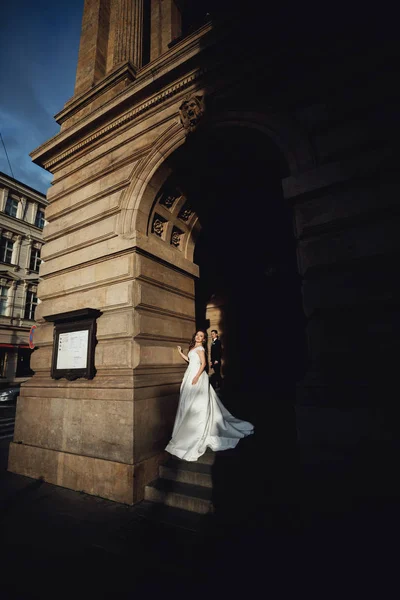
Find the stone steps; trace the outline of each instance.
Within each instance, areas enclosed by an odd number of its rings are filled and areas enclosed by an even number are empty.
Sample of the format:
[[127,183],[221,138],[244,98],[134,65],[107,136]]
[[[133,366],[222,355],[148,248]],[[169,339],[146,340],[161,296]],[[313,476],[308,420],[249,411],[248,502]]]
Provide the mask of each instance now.
[[159,468],[159,478],[145,487],[145,501],[149,501],[160,505],[203,515],[212,512],[212,465],[215,459],[215,453],[209,450],[196,462],[189,462],[172,457]]
[[198,459],[196,463],[192,463],[195,464],[202,464],[213,465],[215,461],[216,453],[212,451],[208,448],[205,453]]
[[[216,453],[209,449],[195,462],[189,462],[173,457],[159,467],[159,478],[145,487],[145,501],[205,515],[213,512],[212,495],[213,482],[212,477],[212,467],[216,457]],[[234,450],[228,450],[220,453],[228,460],[234,455]]]
[[160,478],[172,481],[174,481],[199,486],[203,486],[207,488],[212,488],[211,464],[203,463],[193,463],[182,461],[178,459],[170,459],[168,462],[160,466],[159,473]]
[[212,489],[202,486],[195,485],[159,478],[145,487],[145,500],[163,504],[168,506],[202,514],[206,514],[212,511]]

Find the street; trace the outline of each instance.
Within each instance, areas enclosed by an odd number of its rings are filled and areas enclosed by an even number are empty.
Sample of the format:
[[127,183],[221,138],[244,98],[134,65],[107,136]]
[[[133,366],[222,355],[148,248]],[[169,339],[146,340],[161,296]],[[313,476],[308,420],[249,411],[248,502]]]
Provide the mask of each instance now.
[[[9,473],[5,470],[9,441],[1,440],[1,492],[2,572],[7,574],[2,581],[2,598],[43,598],[88,592],[93,597],[105,598],[111,594],[129,598],[139,591],[158,593],[190,591],[190,595],[216,597],[223,591],[235,597],[254,592],[261,584],[272,599],[290,597],[291,593],[302,590],[312,597],[353,597],[367,590],[376,592],[381,597],[390,597],[396,586],[397,552],[392,551],[398,538],[400,524],[397,500],[382,499],[367,503],[360,500],[339,507],[335,514],[311,514],[302,526],[292,527],[238,526],[231,522],[217,523],[189,521],[178,527],[175,520],[161,516],[142,505],[130,507]],[[392,592],[383,593],[384,586]]]

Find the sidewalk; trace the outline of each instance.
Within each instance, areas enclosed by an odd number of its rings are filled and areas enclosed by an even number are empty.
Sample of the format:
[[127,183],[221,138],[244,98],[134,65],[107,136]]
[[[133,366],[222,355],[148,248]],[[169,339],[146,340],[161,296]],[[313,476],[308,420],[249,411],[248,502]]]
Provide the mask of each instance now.
[[[198,529],[197,516],[184,525],[186,529],[171,524],[157,522],[143,506],[130,507],[10,473],[5,470],[9,440],[2,440],[0,444],[1,460],[0,483],[0,517],[2,557],[1,562],[1,573],[6,573],[6,581],[1,577],[0,598],[45,598],[56,595],[74,593],[86,585],[90,591],[90,596],[107,597],[111,593],[140,590],[161,591],[168,585],[172,588],[184,574],[188,575],[196,558],[196,553],[203,543],[204,535],[194,529]],[[57,589],[54,588],[54,580],[58,580]]]
[[66,597],[109,598],[132,598],[143,592],[152,599],[156,593],[169,598],[175,594],[184,594],[194,598],[240,597],[260,594],[273,600],[307,594],[308,598],[358,598],[367,591],[383,599],[397,596],[398,542],[400,530],[400,520],[397,500],[344,507],[334,515],[313,514],[303,528],[266,527],[255,519],[249,527],[240,527],[231,521],[225,528],[212,520],[194,515],[185,521],[160,522],[157,507],[145,503],[130,507],[6,472],[9,439],[0,442],[0,525],[2,549],[0,591],[1,600],[16,598],[23,600]]

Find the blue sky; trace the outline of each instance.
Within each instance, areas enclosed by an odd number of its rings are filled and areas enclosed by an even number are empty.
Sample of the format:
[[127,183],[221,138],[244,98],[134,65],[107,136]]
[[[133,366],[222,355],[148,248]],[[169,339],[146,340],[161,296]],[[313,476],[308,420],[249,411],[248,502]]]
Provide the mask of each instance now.
[[[84,0],[16,0],[3,3],[1,14],[0,57],[0,130],[5,143],[15,178],[44,193],[49,187],[52,175],[32,162],[29,153],[59,131],[59,127],[53,117],[73,95]],[[0,171],[11,175],[3,146],[0,142]]]

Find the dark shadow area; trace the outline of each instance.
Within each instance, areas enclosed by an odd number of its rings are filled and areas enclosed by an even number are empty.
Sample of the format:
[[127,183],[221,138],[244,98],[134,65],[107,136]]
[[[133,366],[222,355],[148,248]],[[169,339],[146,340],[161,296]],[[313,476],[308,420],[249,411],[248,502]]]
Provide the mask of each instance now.
[[213,483],[213,503],[218,514],[237,523],[251,515],[269,515],[264,506],[271,504],[277,512],[284,506],[294,504],[297,486],[298,464],[294,405],[296,381],[303,375],[307,359],[300,282],[297,267],[291,208],[283,199],[280,179],[289,173],[282,155],[266,136],[255,130],[236,127],[195,133],[173,158],[174,175],[200,220],[202,230],[196,245],[194,261],[200,266],[200,277],[196,287],[196,326],[208,328],[207,305],[216,298],[220,299],[220,321],[217,326],[223,347],[223,403],[235,416],[252,422],[255,426],[255,435],[241,442],[233,453],[218,452],[212,469]]

